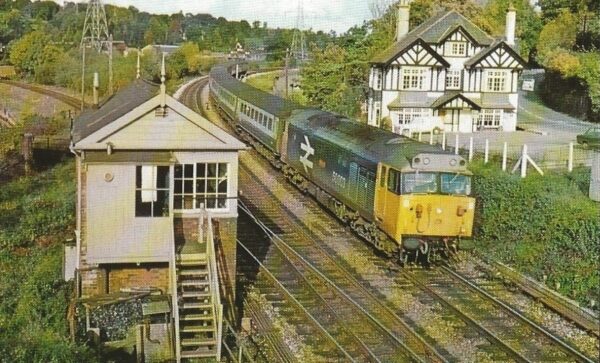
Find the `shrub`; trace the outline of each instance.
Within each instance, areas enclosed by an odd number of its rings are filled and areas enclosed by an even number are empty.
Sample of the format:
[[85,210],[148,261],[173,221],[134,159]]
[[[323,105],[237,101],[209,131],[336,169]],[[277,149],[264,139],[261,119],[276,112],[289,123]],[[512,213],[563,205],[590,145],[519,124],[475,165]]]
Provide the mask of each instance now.
[[64,282],[61,275],[62,267],[62,241],[71,234],[74,212],[75,189],[73,162],[69,161],[39,175],[17,179],[0,187],[0,362],[97,362],[96,354],[85,347],[70,342],[67,336],[66,312],[72,289],[72,284]]
[[582,192],[581,187],[589,184],[589,169],[580,169],[568,176],[557,174],[549,174],[545,176],[532,175],[524,179],[481,165],[474,165],[473,170],[476,174],[473,187],[477,200],[477,214],[474,233],[476,242],[482,252],[491,257],[513,265],[518,269],[539,279],[545,275],[549,284],[554,287],[559,282],[560,292],[585,303],[595,298],[595,289],[600,282],[600,275],[596,269],[600,251],[600,231],[599,206],[587,198],[587,191]]

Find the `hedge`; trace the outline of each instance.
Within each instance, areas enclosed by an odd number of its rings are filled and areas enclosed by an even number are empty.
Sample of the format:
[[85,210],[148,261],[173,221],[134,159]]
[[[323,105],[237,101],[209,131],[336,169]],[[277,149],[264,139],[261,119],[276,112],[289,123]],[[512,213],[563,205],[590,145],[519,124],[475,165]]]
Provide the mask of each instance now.
[[547,284],[562,293],[587,305],[593,300],[598,301],[598,287],[600,283],[598,264],[600,253],[600,205],[587,197],[590,172],[589,168],[581,168],[568,175],[548,174],[544,176],[532,175],[524,179],[517,176],[504,173],[494,168],[476,164],[472,168],[475,174],[473,188],[477,201],[474,240],[479,251],[486,256],[509,264],[522,272],[540,280],[546,278]]

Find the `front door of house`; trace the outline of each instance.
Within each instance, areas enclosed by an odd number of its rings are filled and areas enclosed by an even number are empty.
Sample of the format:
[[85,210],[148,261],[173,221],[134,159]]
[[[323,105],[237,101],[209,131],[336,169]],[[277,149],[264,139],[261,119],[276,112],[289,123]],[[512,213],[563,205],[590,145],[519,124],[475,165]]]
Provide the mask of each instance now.
[[460,109],[444,109],[439,111],[440,117],[444,120],[445,128],[446,132],[453,132],[458,131],[458,128],[460,116]]

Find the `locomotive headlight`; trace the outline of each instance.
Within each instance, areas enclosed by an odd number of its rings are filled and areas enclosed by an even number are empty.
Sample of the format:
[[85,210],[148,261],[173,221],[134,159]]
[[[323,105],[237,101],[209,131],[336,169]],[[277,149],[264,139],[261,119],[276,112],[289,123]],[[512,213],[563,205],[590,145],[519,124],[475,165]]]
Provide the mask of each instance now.
[[455,166],[457,164],[457,160],[455,159],[451,159],[449,163],[451,166]]
[[430,159],[426,157],[426,158],[423,159],[423,164],[428,165],[430,163]]
[[471,210],[473,210],[475,207],[475,203],[474,201],[470,201],[468,205],[468,209]]
[[437,208],[436,211],[437,214],[442,214],[443,210],[441,208]]
[[461,160],[460,162],[460,166],[464,166],[466,163],[466,161],[465,160]]
[[414,157],[414,163],[416,164],[420,163],[421,159],[420,161],[420,158],[416,157],[415,159]]

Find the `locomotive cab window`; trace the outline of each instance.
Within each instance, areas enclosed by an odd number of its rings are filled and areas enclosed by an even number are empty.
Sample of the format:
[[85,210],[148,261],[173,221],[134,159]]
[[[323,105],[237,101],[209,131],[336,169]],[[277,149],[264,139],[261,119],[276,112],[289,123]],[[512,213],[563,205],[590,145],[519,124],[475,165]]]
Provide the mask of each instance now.
[[441,192],[443,193],[459,195],[471,195],[471,177],[466,175],[447,173],[441,173]]
[[387,186],[389,191],[396,194],[400,195],[401,193],[401,175],[399,171],[390,168],[389,170],[388,177],[388,184]]
[[422,172],[416,173],[406,173],[402,174],[402,193],[433,193],[438,192],[438,173]]
[[381,165],[381,173],[379,177],[380,179],[380,187],[385,187],[385,181],[387,170],[386,166]]

